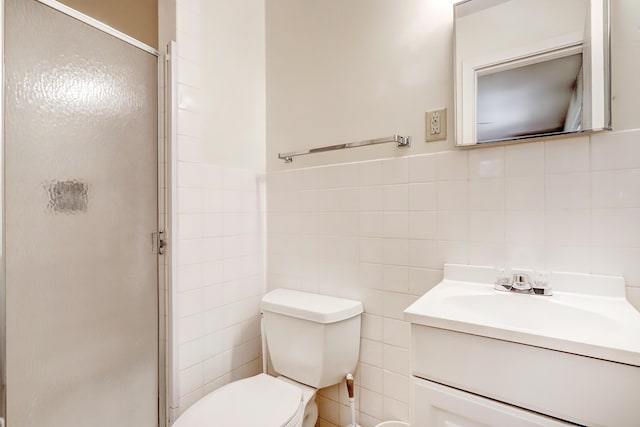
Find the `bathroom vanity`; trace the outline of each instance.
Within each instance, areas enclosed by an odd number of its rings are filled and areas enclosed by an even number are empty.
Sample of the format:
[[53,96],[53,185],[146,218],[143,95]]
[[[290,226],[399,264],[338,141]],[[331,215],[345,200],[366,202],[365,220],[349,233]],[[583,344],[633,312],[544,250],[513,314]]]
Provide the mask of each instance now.
[[555,272],[550,276],[551,296],[498,291],[493,288],[497,273],[490,267],[445,265],[443,281],[405,310],[405,319],[412,323],[411,330],[411,425],[416,427],[543,426],[587,425],[594,426],[637,427],[640,423],[640,314],[625,299],[624,278]]

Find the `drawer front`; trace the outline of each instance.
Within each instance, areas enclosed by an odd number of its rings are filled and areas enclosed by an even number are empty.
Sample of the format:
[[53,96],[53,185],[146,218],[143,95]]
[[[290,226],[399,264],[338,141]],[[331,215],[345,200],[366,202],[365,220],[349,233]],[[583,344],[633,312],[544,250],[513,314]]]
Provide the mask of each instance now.
[[418,427],[562,427],[573,426],[571,424],[518,408],[428,381],[412,377],[412,408],[411,427]]
[[560,419],[583,425],[593,426],[636,427],[640,426],[640,406],[637,401],[640,394],[640,368],[521,344],[412,324],[412,372],[415,376],[453,387]]

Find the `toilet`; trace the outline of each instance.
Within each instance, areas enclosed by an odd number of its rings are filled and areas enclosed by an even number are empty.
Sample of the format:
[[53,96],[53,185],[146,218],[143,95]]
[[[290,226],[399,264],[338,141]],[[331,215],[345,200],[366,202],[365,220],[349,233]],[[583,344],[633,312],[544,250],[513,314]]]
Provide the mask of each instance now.
[[249,427],[314,427],[319,413],[314,397],[318,389],[339,383],[344,380],[346,374],[355,370],[359,354],[362,303],[358,301],[285,289],[277,289],[268,293],[262,298],[263,330],[268,354],[274,369],[280,376],[276,377],[262,373],[255,376],[230,383],[206,395],[183,413],[172,427],[203,427],[218,426]]

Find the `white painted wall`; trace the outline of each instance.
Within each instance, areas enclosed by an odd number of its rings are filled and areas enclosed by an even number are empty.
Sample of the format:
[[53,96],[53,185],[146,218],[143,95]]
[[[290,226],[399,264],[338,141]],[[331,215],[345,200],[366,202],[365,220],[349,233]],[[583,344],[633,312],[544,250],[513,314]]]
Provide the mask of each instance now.
[[[353,0],[348,2],[337,0],[267,0],[266,5],[267,59],[267,169],[274,170],[437,151],[452,147],[452,140],[428,144],[424,144],[424,111],[445,106],[452,112],[453,103],[452,40],[453,7],[451,1],[433,0]],[[292,165],[285,165],[277,157],[277,153],[387,136],[395,133],[413,135],[415,144],[409,149],[396,149],[391,144],[297,158]],[[453,136],[453,128],[449,122],[448,134]]]
[[203,112],[206,116],[206,124],[203,128],[203,136],[209,143],[205,144],[203,155],[206,162],[263,171],[265,167],[266,134],[265,89],[265,29],[264,0],[201,1],[201,23],[202,27],[201,56],[203,71],[202,80]]
[[613,126],[615,130],[635,129],[640,127],[640,114],[638,114],[638,96],[640,92],[640,81],[637,77],[640,73],[640,58],[636,53],[640,51],[640,2],[633,0],[611,0],[612,8],[612,27],[611,31],[612,39],[612,112]]

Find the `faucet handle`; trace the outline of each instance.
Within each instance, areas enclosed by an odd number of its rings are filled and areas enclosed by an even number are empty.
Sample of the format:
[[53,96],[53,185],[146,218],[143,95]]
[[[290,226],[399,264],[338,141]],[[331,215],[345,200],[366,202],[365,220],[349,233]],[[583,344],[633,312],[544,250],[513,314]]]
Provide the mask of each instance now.
[[511,291],[512,287],[511,279],[509,273],[503,268],[498,268],[496,278],[494,285],[494,290],[505,291]]
[[534,284],[539,287],[544,287],[548,286],[549,282],[549,276],[548,272],[544,271],[538,271],[533,274],[535,275]]
[[552,289],[549,285],[549,274],[545,271],[540,271],[535,274],[535,279],[532,288],[533,292],[538,295],[542,295],[549,296],[553,295]]

